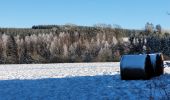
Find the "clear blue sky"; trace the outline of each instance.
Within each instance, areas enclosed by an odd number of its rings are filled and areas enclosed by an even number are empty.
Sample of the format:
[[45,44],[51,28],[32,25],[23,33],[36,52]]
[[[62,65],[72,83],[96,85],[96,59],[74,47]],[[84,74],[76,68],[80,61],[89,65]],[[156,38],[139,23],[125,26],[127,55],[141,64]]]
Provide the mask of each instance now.
[[124,28],[138,28],[136,29],[144,28],[145,23],[147,22],[151,22],[155,25],[157,24],[161,24],[163,28],[170,29],[170,16],[166,15],[167,11],[169,11],[170,13],[170,0],[1,0],[0,3],[0,27],[31,27],[32,25],[47,24],[60,24],[71,23],[79,25],[91,25],[99,23],[112,24],[117,24],[123,27]]

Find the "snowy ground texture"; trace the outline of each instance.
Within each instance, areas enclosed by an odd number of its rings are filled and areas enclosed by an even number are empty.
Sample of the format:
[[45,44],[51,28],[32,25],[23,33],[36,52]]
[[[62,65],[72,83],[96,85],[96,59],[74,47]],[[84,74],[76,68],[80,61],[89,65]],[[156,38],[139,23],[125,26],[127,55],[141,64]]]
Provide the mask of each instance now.
[[166,67],[164,75],[160,76],[161,77],[156,77],[150,80],[137,80],[125,81],[120,79],[120,74],[119,63],[77,63],[71,64],[47,64],[13,65],[0,65],[0,100],[170,100],[170,68]]

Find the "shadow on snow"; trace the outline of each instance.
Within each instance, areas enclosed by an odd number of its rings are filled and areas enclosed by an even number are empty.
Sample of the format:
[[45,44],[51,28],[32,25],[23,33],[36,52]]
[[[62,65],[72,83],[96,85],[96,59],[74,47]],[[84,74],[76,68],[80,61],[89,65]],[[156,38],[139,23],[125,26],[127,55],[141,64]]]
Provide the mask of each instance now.
[[[151,96],[159,98],[163,98],[163,97],[167,96],[167,100],[169,96],[164,93],[165,92],[159,93],[159,91],[163,91],[160,87],[168,89],[166,90],[167,94],[170,94],[170,86],[167,84],[170,84],[170,75],[168,74],[163,75],[159,77],[154,78],[150,80],[130,80],[126,81],[120,79],[120,75],[119,74],[115,75],[93,76],[91,76],[71,77],[61,78],[49,78],[45,79],[29,80],[1,80],[0,83],[0,100],[5,100],[9,99],[16,100],[23,100],[27,99],[40,100],[80,100],[93,100],[114,99],[123,99],[123,98],[135,100],[136,99],[146,99],[151,98]],[[153,93],[152,88],[155,89]]]

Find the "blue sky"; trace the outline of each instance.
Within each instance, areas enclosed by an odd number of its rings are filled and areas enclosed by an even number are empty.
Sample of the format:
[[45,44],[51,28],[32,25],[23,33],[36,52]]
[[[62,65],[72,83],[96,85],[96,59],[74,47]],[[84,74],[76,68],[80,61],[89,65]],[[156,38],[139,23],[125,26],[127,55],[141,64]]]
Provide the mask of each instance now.
[[0,3],[0,27],[31,27],[32,25],[47,24],[64,24],[71,23],[79,25],[89,25],[91,26],[98,23],[113,24],[117,24],[124,28],[139,29],[144,28],[145,23],[147,22],[151,22],[155,25],[160,23],[163,28],[170,29],[170,16],[166,15],[167,11],[169,11],[170,13],[170,0],[1,0]]

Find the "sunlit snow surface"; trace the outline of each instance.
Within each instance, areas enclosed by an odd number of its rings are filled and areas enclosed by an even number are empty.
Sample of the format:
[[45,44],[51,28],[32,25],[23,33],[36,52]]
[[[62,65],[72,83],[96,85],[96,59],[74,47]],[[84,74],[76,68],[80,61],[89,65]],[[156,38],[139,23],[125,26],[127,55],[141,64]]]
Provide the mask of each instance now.
[[119,63],[60,63],[58,64],[33,64],[25,65],[27,64],[21,65],[0,65],[0,79],[3,80],[20,79],[34,79],[51,78],[62,78],[67,77],[84,76],[88,76],[105,75],[114,75],[119,73]]
[[136,80],[126,81],[120,79],[120,74],[119,63],[72,63],[64,64],[40,64],[18,65],[0,65],[0,100],[141,100],[145,99],[158,100],[170,100],[170,68],[166,67],[164,75],[160,76],[161,77],[156,77],[150,80]]

